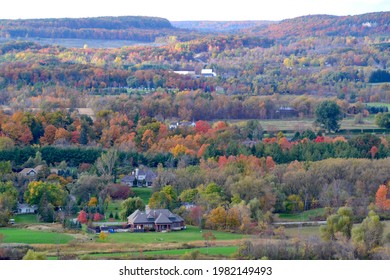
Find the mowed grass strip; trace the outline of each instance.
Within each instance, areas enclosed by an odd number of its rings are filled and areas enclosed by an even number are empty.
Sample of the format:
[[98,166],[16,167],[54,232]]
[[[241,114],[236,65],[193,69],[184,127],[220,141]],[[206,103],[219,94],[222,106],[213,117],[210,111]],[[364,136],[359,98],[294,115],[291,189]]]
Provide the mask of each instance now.
[[283,213],[278,215],[279,219],[289,221],[302,221],[302,222],[311,220],[310,219],[310,218],[321,217],[325,215],[325,209],[323,208],[317,208],[319,209],[314,209],[302,212],[303,213],[297,213],[289,214]]
[[[227,257],[231,256],[237,252],[239,246],[227,246],[225,247],[194,248],[188,249],[175,249],[167,250],[145,251],[142,252],[142,256],[180,256],[184,254],[189,252],[198,251],[202,254],[207,255],[225,256]],[[138,250],[133,252],[129,252],[123,253],[124,252],[112,253],[108,253],[88,254],[93,258],[99,258],[120,257],[125,257],[127,256],[132,257],[136,257],[140,256],[140,252]]]
[[179,256],[189,252],[197,251],[198,250],[201,254],[210,255],[215,255],[230,256],[237,252],[238,248],[238,246],[228,246],[226,247],[211,247],[207,248],[201,247],[203,248],[182,249],[167,250],[155,251],[147,251],[143,252],[143,255],[150,256],[157,256],[168,255],[173,256],[177,255]]
[[[198,227],[188,226],[186,230],[179,231],[165,232],[166,233],[158,232],[130,233],[117,233],[109,234],[107,240],[102,242],[113,243],[134,243],[139,244],[162,243],[171,243],[188,242],[195,241],[204,240],[202,235],[206,230],[201,231]],[[216,238],[216,241],[221,240],[234,240],[241,239],[245,236],[242,234],[238,234],[223,232],[212,231]]]
[[11,228],[1,228],[0,232],[4,237],[2,243],[14,243],[37,244],[65,244],[74,239],[72,236],[65,234],[53,232],[38,231],[25,229]]
[[15,219],[15,223],[19,223],[30,224],[39,223],[39,221],[37,217],[37,215],[33,214],[18,214],[20,215],[15,215],[13,218]]

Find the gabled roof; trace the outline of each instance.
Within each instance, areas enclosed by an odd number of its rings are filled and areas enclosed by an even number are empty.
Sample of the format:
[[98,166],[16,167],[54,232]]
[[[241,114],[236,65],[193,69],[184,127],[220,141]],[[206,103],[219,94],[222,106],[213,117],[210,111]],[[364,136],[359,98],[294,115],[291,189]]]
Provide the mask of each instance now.
[[152,221],[148,221],[146,214],[141,212],[142,213],[140,213],[134,218],[133,223],[136,224],[142,224],[149,223]]
[[133,183],[135,179],[135,176],[131,175],[128,175],[124,176],[121,180],[122,183]]
[[[138,176],[145,176],[145,181],[150,182],[152,182],[157,176],[153,171],[149,170],[139,170],[138,172]],[[125,175],[121,180],[122,183],[130,183],[132,184],[136,178],[136,176],[134,175]]]
[[167,216],[162,213],[161,212],[155,221],[155,224],[171,224],[172,222]]
[[35,175],[37,174],[37,171],[33,168],[25,168],[19,172],[20,175],[25,176],[31,176],[32,174]]
[[17,208],[20,209],[32,209],[37,210],[38,207],[35,205],[30,205],[26,203],[18,203],[18,204]]

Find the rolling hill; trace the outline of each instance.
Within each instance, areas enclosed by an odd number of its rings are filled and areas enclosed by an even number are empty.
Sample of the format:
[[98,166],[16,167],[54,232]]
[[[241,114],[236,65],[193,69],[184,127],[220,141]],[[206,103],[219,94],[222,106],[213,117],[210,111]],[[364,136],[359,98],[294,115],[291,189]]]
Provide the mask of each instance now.
[[167,35],[175,32],[176,30],[167,19],[152,17],[124,16],[122,17],[106,17],[84,18],[62,18],[40,19],[10,20],[0,20],[0,37],[13,38],[26,38],[30,37],[47,38],[102,39],[109,40],[132,40],[148,42],[152,42],[158,37]]
[[255,35],[264,36],[276,39],[278,38],[312,36],[351,36],[362,37],[375,34],[381,34],[386,35],[390,34],[390,12],[377,12],[351,16],[314,15],[305,16],[284,20],[278,23],[269,25],[265,28],[262,26],[258,26],[250,28],[243,32],[251,33]]

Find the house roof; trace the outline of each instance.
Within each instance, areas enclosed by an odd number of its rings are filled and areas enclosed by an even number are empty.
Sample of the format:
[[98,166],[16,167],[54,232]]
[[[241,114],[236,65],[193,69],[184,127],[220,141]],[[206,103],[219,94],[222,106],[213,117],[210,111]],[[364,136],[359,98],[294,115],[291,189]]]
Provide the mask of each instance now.
[[152,223],[159,224],[171,224],[175,222],[183,222],[184,220],[179,216],[171,212],[170,210],[166,209],[151,209],[144,212],[139,211],[141,210],[137,210],[131,214],[128,218],[128,223],[131,224],[148,224]]
[[[152,182],[157,176],[153,171],[149,170],[144,170],[140,169],[142,170],[138,170],[138,177],[141,176],[145,176],[145,181],[150,182]],[[134,175],[125,175],[121,180],[122,183],[130,183],[132,184],[136,178],[136,176]]]
[[162,213],[161,212],[157,218],[156,217],[155,224],[172,224],[172,222],[167,216]]
[[43,169],[43,165],[39,165],[34,168],[25,168],[18,173],[24,176],[29,176],[30,174],[28,173],[33,172],[36,174]]
[[26,203],[18,203],[18,204],[17,208],[20,209],[32,209],[36,210],[37,208],[37,206],[35,205],[30,205]]
[[37,171],[36,172],[34,168],[33,168],[25,168],[18,173],[24,176],[27,176],[31,173],[29,172],[34,172],[36,175]]

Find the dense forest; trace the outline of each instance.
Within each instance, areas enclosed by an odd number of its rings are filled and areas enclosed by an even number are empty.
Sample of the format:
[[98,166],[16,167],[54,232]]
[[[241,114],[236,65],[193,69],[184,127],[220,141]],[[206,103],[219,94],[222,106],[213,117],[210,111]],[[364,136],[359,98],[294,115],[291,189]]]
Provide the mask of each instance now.
[[[349,258],[388,258],[388,243],[382,235],[367,247],[361,237],[365,230],[364,225],[376,219],[389,219],[389,210],[390,104],[390,12],[340,17],[324,15],[307,16],[253,27],[253,23],[215,23],[211,22],[172,24],[165,19],[139,17],[21,20],[0,20],[0,36],[4,37],[0,47],[0,226],[6,226],[18,202],[37,203],[40,220],[45,222],[64,221],[57,209],[63,209],[67,217],[76,217],[81,211],[99,219],[107,213],[107,205],[113,200],[136,200],[133,190],[121,183],[121,179],[139,167],[156,172],[149,204],[153,208],[167,208],[184,217],[187,223],[203,228],[276,237],[284,234],[272,224],[279,214],[293,214],[322,209],[315,219],[330,221],[322,230],[323,240],[312,245],[319,251],[295,258],[348,258],[337,250],[338,244],[350,253]],[[116,48],[88,48],[88,39],[152,41],[157,44]],[[85,41],[84,48],[67,48],[56,44],[48,45],[30,42],[28,37],[78,38]],[[248,258],[259,258],[266,255],[261,248],[249,242],[240,247],[240,254]],[[338,219],[363,224],[353,232],[332,227]],[[19,172],[37,166],[41,168],[33,182],[24,178]],[[128,209],[124,205],[121,214],[117,221],[125,220]],[[172,26],[197,29],[189,32]],[[52,175],[51,169],[62,171]]]
[[0,37],[23,38],[33,37],[48,38],[68,38],[91,39],[124,40],[130,40],[152,42],[158,37],[167,35],[175,32],[171,24],[168,20],[162,18],[127,16],[121,17],[108,17],[86,18],[35,19],[17,20],[0,20]]

